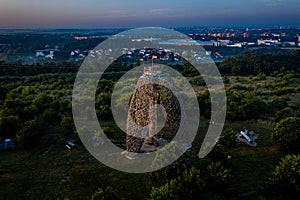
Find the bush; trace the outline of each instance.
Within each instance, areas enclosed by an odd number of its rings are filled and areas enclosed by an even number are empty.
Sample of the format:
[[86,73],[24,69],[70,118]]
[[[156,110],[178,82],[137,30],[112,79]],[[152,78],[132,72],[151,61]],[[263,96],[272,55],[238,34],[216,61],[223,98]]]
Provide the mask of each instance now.
[[294,199],[295,196],[299,196],[300,194],[300,156],[298,155],[287,155],[282,159],[276,167],[269,180],[267,181],[266,188],[262,190],[263,195],[268,199]]
[[63,117],[60,124],[61,124],[62,128],[63,126],[64,134],[65,138],[69,138],[74,132],[75,125],[74,124],[73,118],[69,117]]
[[91,196],[91,200],[116,200],[117,198],[117,196],[116,196],[114,191],[113,190],[109,185],[104,191],[102,188],[100,188]]
[[262,114],[266,106],[265,102],[263,102],[260,98],[256,97],[255,93],[254,92],[244,91],[239,91],[235,89],[231,89],[228,91],[227,106],[228,110],[227,114],[227,118],[230,120],[235,121],[239,121],[244,120],[253,119],[257,118],[260,114]]
[[292,109],[288,107],[285,108],[280,110],[275,114],[275,122],[278,122],[286,118],[291,117],[293,116]]
[[[184,171],[192,166],[192,160],[193,156],[190,150],[187,150],[182,156],[170,165],[152,173],[151,178],[152,182],[156,183],[161,183],[162,180],[168,181],[177,177]],[[154,168],[158,168],[163,167],[166,162],[175,159],[175,158],[178,153],[179,148],[177,143],[176,142],[172,142],[167,146],[166,147],[161,149],[156,152],[156,155],[152,163],[152,167]]]
[[227,183],[229,171],[223,167],[220,162],[212,162],[205,167],[203,165],[201,169],[196,169],[195,167],[182,171],[180,175],[177,178],[173,179],[159,187],[152,187],[150,195],[150,200],[158,200],[181,199],[199,199],[199,194],[203,194],[206,192],[212,192],[216,193],[224,189],[225,184]]
[[47,109],[47,111],[46,109],[42,115],[43,120],[48,123],[53,123],[59,121],[59,117],[57,113],[56,111],[55,113],[55,111],[51,109]]
[[236,144],[236,135],[233,129],[232,128],[228,128],[224,130],[219,139],[219,144],[223,145],[226,149],[229,149],[235,146]]
[[279,163],[276,167],[275,171],[273,173],[273,178],[274,180],[282,183],[283,184],[292,185],[297,187],[300,191],[300,156],[298,155],[286,155]]
[[282,151],[286,153],[299,153],[300,139],[300,118],[293,117],[289,117],[287,118],[282,120],[278,123],[277,123],[272,136],[273,141],[277,143]]
[[260,72],[255,78],[255,80],[266,80],[266,75],[262,72]]
[[226,151],[225,152],[225,147],[222,145],[217,143],[211,151],[211,152],[208,153],[207,158],[208,158],[214,161],[214,162],[218,162],[225,163],[227,161],[228,157],[228,155]]
[[24,108],[19,116],[22,121],[26,121],[34,119],[37,115],[38,114],[38,110],[36,106],[32,105],[28,106]]
[[209,119],[211,115],[211,104],[210,95],[208,90],[205,90],[203,93],[198,95],[197,98],[199,105],[200,109],[201,117],[203,117],[207,119]]
[[[153,187],[151,191],[149,200],[167,200],[171,199],[176,200],[180,200],[180,189],[178,181],[175,179],[164,185],[160,187]],[[189,198],[184,198],[187,199]],[[188,195],[187,193],[186,195]]]
[[36,107],[40,113],[47,109],[48,108],[49,108],[53,100],[52,97],[51,97],[44,93],[37,95],[35,99],[32,102],[32,104],[36,106]]
[[24,123],[21,129],[21,130],[18,131],[16,137],[17,135],[17,140],[21,147],[32,147],[42,135],[42,132],[45,127],[45,123],[42,119],[38,118],[37,119],[28,121]]

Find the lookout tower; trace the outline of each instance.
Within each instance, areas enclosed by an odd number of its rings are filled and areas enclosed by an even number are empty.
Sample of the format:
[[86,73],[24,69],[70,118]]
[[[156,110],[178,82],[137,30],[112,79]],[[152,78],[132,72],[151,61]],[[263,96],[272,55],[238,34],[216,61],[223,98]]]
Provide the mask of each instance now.
[[[144,68],[144,72],[138,81],[130,102],[127,119],[127,129],[126,148],[127,152],[131,152],[135,153],[148,150],[143,149],[143,144],[147,143],[149,145],[153,145],[152,149],[159,148],[160,144],[157,141],[157,132],[159,132],[158,124],[162,122],[162,116],[165,121],[165,124],[169,127],[172,132],[176,132],[179,127],[181,119],[181,114],[180,103],[172,91],[175,91],[174,85],[170,76],[168,73],[163,73],[160,65],[154,65]],[[161,107],[162,112],[158,112]]]

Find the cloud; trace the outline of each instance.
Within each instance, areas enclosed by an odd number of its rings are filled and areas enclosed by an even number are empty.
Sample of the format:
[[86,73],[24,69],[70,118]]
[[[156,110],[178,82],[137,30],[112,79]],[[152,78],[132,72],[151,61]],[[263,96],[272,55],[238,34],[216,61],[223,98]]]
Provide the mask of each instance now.
[[149,13],[157,15],[170,14],[175,12],[175,10],[170,8],[159,8],[157,9],[153,9],[149,10]]
[[284,1],[282,0],[260,0],[266,5],[264,6],[271,7],[278,7],[283,5],[284,3]]

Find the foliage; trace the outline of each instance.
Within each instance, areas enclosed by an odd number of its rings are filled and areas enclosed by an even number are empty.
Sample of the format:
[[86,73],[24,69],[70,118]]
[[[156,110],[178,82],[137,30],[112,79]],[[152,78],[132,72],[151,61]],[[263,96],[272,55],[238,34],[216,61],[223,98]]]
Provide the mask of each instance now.
[[266,80],[266,75],[262,72],[260,72],[255,78],[255,80]]
[[[170,165],[166,167],[154,172],[151,174],[151,178],[153,183],[158,182],[161,180],[170,180],[179,176],[181,172],[192,166],[192,161],[193,157],[192,153],[188,150],[177,160]],[[156,154],[155,158],[152,163],[152,167],[155,168],[159,168],[163,166],[167,162],[174,159],[178,153],[179,148],[177,144],[178,143],[173,142],[164,148],[156,152]]]
[[35,105],[40,113],[47,109],[49,105],[50,105],[53,100],[50,96],[44,93],[37,95],[35,99],[34,99],[32,103],[34,104],[32,105]]
[[[179,184],[177,180],[175,179],[164,185],[163,185],[160,187],[153,187],[151,191],[149,200],[170,200],[168,199],[180,200],[180,193],[182,193],[181,189],[182,188],[178,186]],[[185,198],[187,199],[189,194],[186,194]]]
[[276,167],[275,171],[273,173],[273,179],[284,184],[293,185],[297,188],[298,188],[300,193],[300,157],[299,155],[286,155]]
[[100,120],[107,120],[112,119],[112,113],[110,104],[111,102],[111,94],[109,93],[99,93],[101,94],[97,95],[96,101],[97,115]]
[[29,105],[31,106],[26,106],[20,114],[19,116],[22,121],[26,121],[31,119],[35,119],[33,118],[38,114],[38,110],[36,106],[34,105]]
[[214,147],[209,153],[207,156],[207,158],[211,159],[212,161],[217,162],[225,163],[227,161],[228,155],[226,151],[225,152],[225,147],[221,144],[217,143]]
[[17,141],[21,147],[32,147],[32,145],[36,144],[37,140],[42,136],[43,130],[46,126],[45,127],[45,122],[40,118],[35,118],[37,119],[27,121],[22,125],[22,129],[20,129],[17,133],[16,138],[17,136]]
[[277,98],[275,97],[273,101],[269,103],[269,107],[271,107],[271,109],[276,111],[277,109],[277,111],[285,108],[288,107],[288,103],[287,103],[286,99],[282,98]]
[[219,69],[222,74],[226,74],[246,76],[252,75],[257,76],[263,73],[268,76],[275,74],[279,72],[291,71],[295,71],[299,70],[298,67],[300,63],[299,62],[300,51],[299,50],[286,54],[280,54],[282,53],[274,54],[270,54],[256,53],[249,51],[245,52],[242,56],[228,57],[220,64]]
[[205,90],[203,93],[198,95],[197,98],[199,104],[201,117],[203,117],[207,119],[209,119],[211,115],[211,104],[210,95],[208,90]]
[[295,197],[300,195],[300,156],[298,155],[286,155],[279,163],[276,167],[274,171],[269,179],[266,183],[266,187],[259,192],[267,199],[294,199]]
[[206,84],[202,76],[201,75],[197,75],[199,76],[192,77],[190,81],[190,82],[192,85],[201,86],[205,86]]
[[179,199],[195,199],[199,198],[199,194],[203,193],[205,191],[210,191],[217,192],[221,190],[227,182],[228,176],[229,171],[223,167],[220,162],[212,162],[207,166],[200,169],[193,167],[191,169],[187,169],[181,172],[181,175],[158,187],[152,187],[150,195],[150,199],[156,200]]
[[293,115],[293,113],[291,108],[289,107],[285,107],[287,108],[282,109],[277,112],[276,111],[275,118],[275,122],[278,122],[286,118],[294,116]]
[[237,121],[252,119],[257,118],[261,112],[265,110],[266,104],[260,99],[252,92],[244,91],[238,91],[234,89],[230,89],[227,94],[228,95],[227,100],[227,110],[228,108],[227,115],[228,120]]
[[75,125],[74,124],[73,118],[64,116],[61,121],[61,123],[60,123],[63,128],[64,132],[64,134],[65,138],[69,138],[74,132]]
[[115,191],[113,191],[113,189],[109,186],[108,186],[103,190],[102,188],[98,188],[98,190],[91,196],[91,200],[116,200],[117,198],[116,194],[115,196]]
[[51,124],[52,123],[57,122],[59,121],[59,117],[57,113],[58,112],[56,112],[52,109],[47,109],[43,112],[42,117],[42,119],[46,122]]
[[236,134],[232,128],[228,128],[224,130],[221,135],[219,139],[219,144],[223,145],[226,149],[229,149],[235,146],[236,144]]
[[273,141],[277,143],[282,151],[286,153],[300,153],[299,149],[300,143],[300,118],[293,117],[289,117],[285,119],[284,119],[277,123],[275,128],[274,129],[274,133],[272,136]]

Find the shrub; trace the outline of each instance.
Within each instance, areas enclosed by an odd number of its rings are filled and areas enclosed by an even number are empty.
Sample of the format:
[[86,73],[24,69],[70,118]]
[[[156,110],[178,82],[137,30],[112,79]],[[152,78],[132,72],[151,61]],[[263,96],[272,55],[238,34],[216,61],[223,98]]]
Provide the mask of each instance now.
[[61,121],[61,125],[63,128],[64,132],[64,136],[67,138],[69,138],[74,132],[75,125],[74,124],[73,118],[69,117],[63,117]]
[[35,99],[32,102],[33,105],[35,105],[39,112],[42,112],[48,108],[49,108],[49,107],[53,100],[50,96],[44,93],[37,95]]
[[300,118],[293,117],[289,117],[287,118],[282,120],[278,123],[277,123],[272,136],[273,141],[277,143],[282,151],[286,153],[299,153],[300,139]]
[[215,193],[223,189],[226,183],[227,183],[229,171],[223,167],[220,162],[212,162],[206,166],[202,166],[201,170],[194,167],[190,168],[192,169],[187,169],[181,172],[180,176],[164,184],[159,187],[152,187],[150,195],[150,200],[158,200],[181,199],[199,199],[199,194],[203,194],[205,192],[210,192],[210,191]]
[[295,186],[300,189],[300,156],[298,155],[286,155],[279,163],[276,167],[274,172],[273,173],[273,179],[278,182],[280,182],[283,184],[291,185]]
[[[180,200],[179,193],[180,193],[180,189],[178,181],[175,179],[173,180],[172,180],[168,183],[165,184],[160,187],[153,187],[151,191],[149,200],[167,200],[171,199],[176,200]],[[185,199],[187,199],[186,197]]]
[[107,188],[103,190],[102,188],[98,188],[98,190],[91,196],[91,200],[116,200],[117,198],[117,196],[116,196],[114,191],[113,190],[109,185],[108,187],[105,187]]
[[214,161],[215,162],[220,162],[225,163],[227,161],[228,157],[228,155],[226,151],[225,152],[225,147],[222,145],[217,143],[211,151],[207,156],[207,158],[208,158]]
[[226,149],[229,149],[235,146],[236,142],[236,135],[233,129],[232,128],[228,128],[224,130],[219,139],[219,144],[223,145]]
[[288,107],[285,108],[280,110],[275,114],[275,122],[278,122],[286,118],[291,117],[293,116],[292,109]]
[[42,132],[43,130],[46,126],[45,122],[40,118],[36,118],[38,119],[28,121],[23,124],[21,130],[18,131],[16,136],[17,138],[17,140],[20,145],[20,146],[27,147],[32,147],[32,145],[36,143],[38,139],[42,136]]
[[260,72],[255,78],[255,80],[266,80],[266,75],[262,72]]
[[271,176],[267,182],[266,187],[261,192],[265,197],[267,199],[293,199],[300,194],[300,156],[298,155],[286,155],[279,163],[276,167],[274,171]]
[[55,113],[55,111],[51,109],[47,109],[47,111],[46,109],[42,115],[43,120],[48,123],[53,123],[59,121],[59,117],[57,113],[56,111]]

